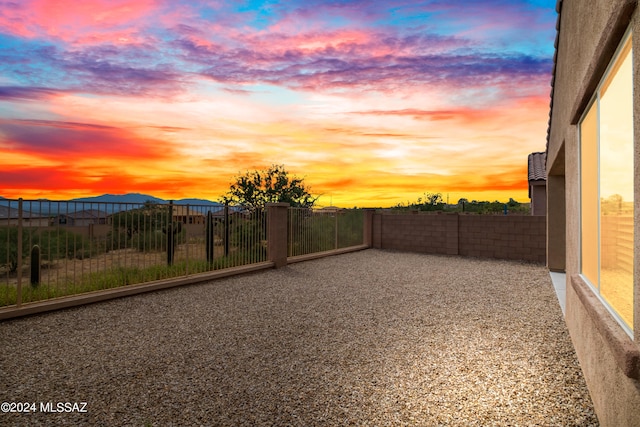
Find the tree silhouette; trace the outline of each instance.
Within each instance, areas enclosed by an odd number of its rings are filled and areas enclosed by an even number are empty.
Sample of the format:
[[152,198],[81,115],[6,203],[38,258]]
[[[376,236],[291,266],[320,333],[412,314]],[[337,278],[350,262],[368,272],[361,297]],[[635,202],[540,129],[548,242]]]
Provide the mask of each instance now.
[[263,207],[266,203],[285,202],[295,207],[312,207],[317,198],[313,198],[309,192],[309,188],[304,184],[303,179],[296,176],[290,176],[283,165],[273,165],[267,169],[248,171],[244,174],[235,177],[227,194],[222,197],[224,201],[254,209]]

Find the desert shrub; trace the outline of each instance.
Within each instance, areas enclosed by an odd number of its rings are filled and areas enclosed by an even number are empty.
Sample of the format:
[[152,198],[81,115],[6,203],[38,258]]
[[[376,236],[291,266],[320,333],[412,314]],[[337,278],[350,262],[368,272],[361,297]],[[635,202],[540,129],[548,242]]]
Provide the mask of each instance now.
[[108,231],[105,241],[106,251],[116,250],[125,248],[130,247],[130,241],[127,232],[123,229],[116,229]]
[[[85,259],[105,251],[104,245],[83,235],[74,233],[63,228],[49,229],[23,228],[22,237],[22,260],[26,259],[33,245],[39,245],[41,252],[41,260],[50,262],[59,259]],[[18,227],[0,227],[0,267],[6,268],[11,272],[16,272],[18,265]]]
[[230,229],[229,231],[230,245],[241,249],[239,250],[251,250],[256,247],[260,246],[262,241],[266,239],[266,221],[264,221],[264,211],[259,210],[252,213],[250,217],[244,217],[236,216],[232,218],[229,225]]
[[[18,265],[18,260],[19,256],[18,251],[18,231],[17,227],[0,227],[0,267],[6,268],[11,272],[16,272]],[[30,248],[30,234],[23,232],[22,241],[22,259],[28,255]]]
[[96,240],[89,239],[88,237],[68,231],[62,228],[37,231],[32,238],[33,244],[38,244],[41,249],[42,260],[49,261],[66,258],[69,259],[85,259],[97,254],[104,252],[104,246],[99,244]]
[[351,209],[340,212],[338,219],[338,247],[340,248],[358,245],[362,244],[364,238],[363,234],[364,230],[364,211],[357,209]]

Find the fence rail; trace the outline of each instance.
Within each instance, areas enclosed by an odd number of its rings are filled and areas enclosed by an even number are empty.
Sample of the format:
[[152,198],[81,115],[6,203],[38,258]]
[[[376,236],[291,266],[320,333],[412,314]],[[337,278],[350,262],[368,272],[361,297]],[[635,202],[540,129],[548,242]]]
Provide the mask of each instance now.
[[[247,209],[240,206],[218,205],[189,205],[146,203],[119,203],[0,199],[0,307],[19,307],[24,304],[168,279],[180,278],[237,267],[256,265],[268,261],[268,209]],[[286,235],[281,252],[293,257],[363,244],[364,216],[361,210],[320,211],[307,209],[288,208]]]
[[343,248],[363,244],[364,212],[357,209],[345,210],[317,210],[302,208],[290,208],[288,214],[288,256],[291,257]]
[[110,203],[16,200],[0,200],[0,306],[15,305],[58,297],[205,272],[266,261],[266,218],[264,210],[249,210],[234,206],[157,204],[153,203]]

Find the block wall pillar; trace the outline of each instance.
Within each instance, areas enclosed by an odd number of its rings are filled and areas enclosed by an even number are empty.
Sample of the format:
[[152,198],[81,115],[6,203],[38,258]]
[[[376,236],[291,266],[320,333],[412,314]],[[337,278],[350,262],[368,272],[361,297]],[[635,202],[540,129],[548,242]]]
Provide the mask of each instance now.
[[287,228],[289,203],[266,203],[267,217],[267,240],[268,238],[267,254],[268,260],[274,262],[274,267],[279,268],[287,265],[288,245],[288,239]]

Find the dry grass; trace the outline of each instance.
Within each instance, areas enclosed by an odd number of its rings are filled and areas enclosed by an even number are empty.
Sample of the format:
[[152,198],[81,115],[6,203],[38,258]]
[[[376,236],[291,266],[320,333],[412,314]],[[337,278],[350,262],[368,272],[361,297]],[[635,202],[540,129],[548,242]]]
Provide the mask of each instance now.
[[[48,285],[65,284],[69,282],[80,281],[83,277],[91,274],[116,268],[137,267],[142,269],[160,265],[167,265],[167,254],[163,251],[149,251],[145,252],[132,248],[114,250],[104,253],[97,254],[85,259],[59,259],[49,262],[44,262],[41,271],[41,284]],[[204,243],[190,243],[177,246],[174,260],[177,262],[189,259],[206,259]],[[4,272],[0,278],[0,284],[15,286],[17,282],[17,274]],[[23,283],[29,283],[28,258],[23,267]],[[223,256],[224,250],[222,246],[214,246],[214,254],[215,258]]]

